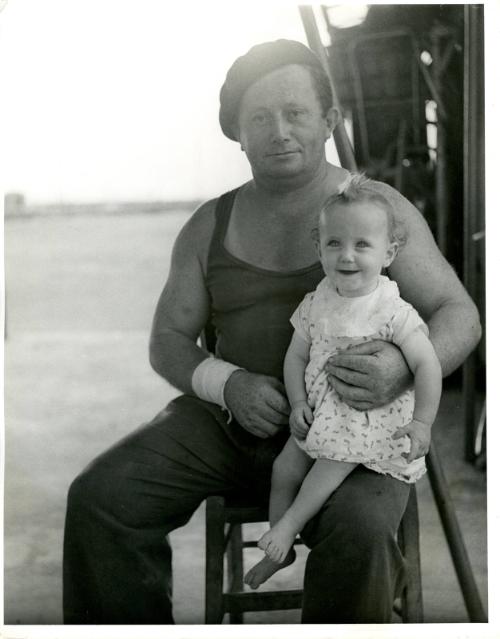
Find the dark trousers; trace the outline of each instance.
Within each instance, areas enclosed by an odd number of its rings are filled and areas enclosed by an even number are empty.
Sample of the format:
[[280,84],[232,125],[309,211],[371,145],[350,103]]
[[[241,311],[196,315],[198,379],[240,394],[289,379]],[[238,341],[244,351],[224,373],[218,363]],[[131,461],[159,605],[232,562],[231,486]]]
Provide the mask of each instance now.
[[[171,603],[171,551],[167,536],[169,532],[185,524],[203,499],[212,494],[253,496],[256,500],[268,500],[272,464],[287,436],[264,440],[253,437],[235,423],[227,424],[223,412],[215,405],[182,395],[174,401],[152,421],[128,436],[92,462],[72,484],[69,491],[64,544],[64,621],[71,624],[167,624],[173,622]],[[409,490],[406,484],[358,466],[331,497],[317,516],[307,524],[301,536],[311,549],[306,565],[302,622],[308,623],[390,623],[393,601],[404,582],[404,561],[394,538],[407,502]]]

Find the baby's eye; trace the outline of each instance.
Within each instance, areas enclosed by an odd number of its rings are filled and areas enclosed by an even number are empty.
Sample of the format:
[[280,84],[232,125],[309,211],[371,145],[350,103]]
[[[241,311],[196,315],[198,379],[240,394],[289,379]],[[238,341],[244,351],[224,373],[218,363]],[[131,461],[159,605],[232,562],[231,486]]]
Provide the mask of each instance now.
[[361,240],[357,242],[356,246],[359,248],[365,248],[369,247],[369,243],[364,240]]
[[330,247],[338,247],[340,246],[340,242],[337,240],[332,239],[330,240],[329,240],[327,245]]

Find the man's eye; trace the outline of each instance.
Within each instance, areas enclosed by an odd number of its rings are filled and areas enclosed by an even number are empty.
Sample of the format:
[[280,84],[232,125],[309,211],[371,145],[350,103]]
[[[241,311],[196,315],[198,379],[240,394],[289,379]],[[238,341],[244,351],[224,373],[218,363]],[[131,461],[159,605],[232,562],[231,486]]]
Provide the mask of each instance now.
[[293,109],[289,111],[289,117],[292,119],[296,119],[302,115],[303,113],[303,111],[299,109]]
[[265,122],[266,118],[264,114],[254,114],[256,115],[252,116],[252,122],[256,124],[262,124]]

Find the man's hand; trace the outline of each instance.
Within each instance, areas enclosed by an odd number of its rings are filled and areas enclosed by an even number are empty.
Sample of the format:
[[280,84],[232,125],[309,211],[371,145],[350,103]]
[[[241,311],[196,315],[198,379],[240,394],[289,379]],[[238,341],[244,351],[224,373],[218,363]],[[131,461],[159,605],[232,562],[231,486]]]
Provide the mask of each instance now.
[[403,455],[409,463],[420,457],[425,456],[429,450],[431,439],[431,426],[415,420],[411,422],[404,427],[400,428],[397,432],[393,434],[392,439],[396,440],[408,435],[411,442],[409,453],[403,453]]
[[293,436],[299,440],[304,440],[306,437],[311,424],[313,420],[313,414],[306,400],[294,403],[291,410],[290,419],[290,429]]
[[284,385],[277,379],[273,377],[250,373],[239,369],[231,375],[226,383],[224,391],[224,398],[227,406],[238,423],[246,430],[257,437],[266,438],[274,435],[282,428],[288,424],[290,408],[286,397]]
[[399,348],[388,342],[381,340],[376,340],[354,346],[332,356],[325,365],[325,370],[331,385],[348,405],[360,411],[368,410],[388,403],[409,387],[413,378],[406,362]]

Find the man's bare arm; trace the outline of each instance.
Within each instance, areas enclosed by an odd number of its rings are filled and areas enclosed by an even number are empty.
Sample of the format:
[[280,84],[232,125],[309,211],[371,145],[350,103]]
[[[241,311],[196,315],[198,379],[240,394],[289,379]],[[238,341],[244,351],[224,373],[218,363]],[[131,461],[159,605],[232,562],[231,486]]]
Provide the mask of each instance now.
[[398,284],[402,297],[416,308],[428,325],[431,339],[441,364],[444,376],[448,375],[460,366],[479,341],[481,334],[481,328],[478,310],[452,268],[438,249],[428,226],[420,212],[404,197],[387,185],[379,184],[382,192],[392,203],[397,218],[404,226],[408,235],[408,241],[389,269],[391,276]]
[[206,257],[214,223],[213,203],[209,202],[201,207],[183,227],[174,245],[168,279],[159,299],[154,317],[150,341],[150,361],[154,370],[174,386],[185,393],[192,394],[191,378],[194,370],[199,363],[206,359],[208,354],[196,344],[198,337],[208,321],[210,310],[209,294],[206,288],[204,272]]

